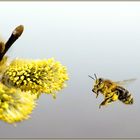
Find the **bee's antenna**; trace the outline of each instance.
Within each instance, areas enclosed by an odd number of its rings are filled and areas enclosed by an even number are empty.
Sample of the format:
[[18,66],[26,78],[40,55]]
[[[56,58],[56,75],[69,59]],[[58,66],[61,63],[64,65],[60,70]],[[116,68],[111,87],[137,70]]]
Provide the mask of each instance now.
[[95,80],[95,78],[91,77],[93,76],[88,75],[91,79]]
[[97,76],[98,75],[94,74],[96,80],[97,80]]

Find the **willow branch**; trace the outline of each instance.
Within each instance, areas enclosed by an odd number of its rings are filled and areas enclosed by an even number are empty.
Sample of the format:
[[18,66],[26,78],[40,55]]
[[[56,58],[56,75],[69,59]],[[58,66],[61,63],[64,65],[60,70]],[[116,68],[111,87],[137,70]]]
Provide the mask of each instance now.
[[[19,26],[15,28],[15,29],[12,33],[10,37],[6,43],[5,44],[3,51],[0,51],[0,61],[1,61],[3,57],[12,45],[21,35],[23,33],[24,27],[23,25],[19,25]],[[1,50],[1,49],[0,48],[0,50]]]

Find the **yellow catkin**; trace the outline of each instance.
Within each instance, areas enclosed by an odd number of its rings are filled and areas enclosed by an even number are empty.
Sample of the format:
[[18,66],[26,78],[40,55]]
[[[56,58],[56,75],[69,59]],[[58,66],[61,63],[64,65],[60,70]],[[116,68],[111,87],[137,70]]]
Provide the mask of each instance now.
[[55,99],[56,97],[55,93],[60,90],[64,88],[66,86],[65,81],[68,80],[68,76],[67,72],[66,67],[61,64],[60,62],[56,61],[52,58],[48,59],[40,60],[31,60],[17,59],[13,60],[9,66],[4,73],[2,78],[2,82],[9,87],[12,87],[19,88],[23,91],[31,91],[32,93],[40,95],[41,93],[52,94],[52,95]]
[[0,85],[0,120],[2,120],[8,123],[13,124],[17,122],[19,122],[29,118],[31,116],[29,116],[34,108],[36,104],[35,101],[36,97],[28,92],[21,92],[21,90],[13,88],[9,88],[4,85],[1,82]]
[[7,87],[1,83],[0,84],[0,120],[2,120],[6,122],[11,124],[14,123],[22,121],[27,119],[31,116],[29,116],[34,108],[36,104],[35,99],[37,98],[34,95],[30,94],[27,92],[21,92],[21,90],[16,89]]

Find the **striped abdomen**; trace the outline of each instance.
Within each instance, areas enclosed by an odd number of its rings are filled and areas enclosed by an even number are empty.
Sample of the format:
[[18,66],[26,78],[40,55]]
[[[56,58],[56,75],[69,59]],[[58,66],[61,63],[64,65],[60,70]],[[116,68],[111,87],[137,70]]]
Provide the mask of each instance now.
[[124,88],[120,86],[117,86],[116,90],[117,90],[118,95],[118,99],[124,103],[127,104],[133,104],[133,98],[131,94],[130,95],[129,91]]

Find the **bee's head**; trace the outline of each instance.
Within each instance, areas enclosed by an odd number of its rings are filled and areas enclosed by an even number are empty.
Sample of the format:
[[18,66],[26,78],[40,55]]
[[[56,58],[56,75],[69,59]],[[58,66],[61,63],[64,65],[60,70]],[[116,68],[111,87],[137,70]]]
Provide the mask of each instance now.
[[89,77],[93,79],[95,82],[94,81],[94,86],[92,90],[94,93],[98,93],[100,90],[100,88],[101,90],[104,85],[104,79],[102,78],[97,78],[97,75],[95,73],[94,76],[96,78],[93,78],[93,77],[89,75]]

